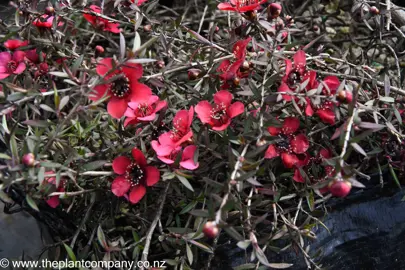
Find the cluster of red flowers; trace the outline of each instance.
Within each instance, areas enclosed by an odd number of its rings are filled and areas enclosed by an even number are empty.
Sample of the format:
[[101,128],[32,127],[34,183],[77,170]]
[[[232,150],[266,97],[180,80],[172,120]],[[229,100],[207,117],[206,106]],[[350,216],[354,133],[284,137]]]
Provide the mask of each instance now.
[[[293,58],[293,63],[290,59],[285,60],[286,64],[286,70],[280,86],[278,90],[281,94],[283,99],[288,102],[294,99],[300,106],[305,108],[305,114],[308,116],[312,116],[315,114],[325,123],[333,125],[336,117],[335,110],[339,104],[337,100],[337,91],[341,81],[335,76],[327,76],[321,81],[317,80],[317,75],[315,71],[307,69],[305,52],[301,50],[296,52]],[[306,93],[309,91],[318,89],[326,98],[320,101],[318,97],[308,96],[301,100],[296,94]],[[352,101],[348,97],[347,102]],[[306,87],[301,87],[303,86],[306,82]],[[351,95],[351,92],[346,94]]]

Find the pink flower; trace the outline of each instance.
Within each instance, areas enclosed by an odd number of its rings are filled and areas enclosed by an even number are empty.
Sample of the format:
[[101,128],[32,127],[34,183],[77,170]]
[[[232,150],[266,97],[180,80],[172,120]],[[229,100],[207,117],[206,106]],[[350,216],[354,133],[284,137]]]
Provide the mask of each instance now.
[[[101,30],[104,31],[115,33],[119,33],[120,31],[119,27],[119,23],[115,23],[111,22],[108,20],[99,16],[94,15],[90,14],[83,14],[83,17],[96,28]],[[90,8],[92,12],[99,14],[101,14],[101,8],[95,5],[91,5]]]
[[222,90],[214,94],[214,107],[207,101],[202,101],[197,104],[196,108],[196,112],[198,116],[202,123],[207,124],[211,126],[213,130],[220,131],[224,130],[231,124],[231,119],[243,113],[244,111],[244,105],[240,102],[236,102],[231,104],[233,97],[230,91]]
[[134,125],[140,122],[148,122],[153,121],[156,117],[156,113],[162,109],[167,106],[167,102],[159,100],[159,97],[152,95],[149,99],[144,102],[129,102],[128,107],[125,113],[126,118],[124,124],[125,128],[128,125]]
[[190,140],[193,135],[193,133],[190,127],[192,123],[194,114],[194,108],[192,107],[188,110],[182,110],[178,111],[173,119],[173,126],[172,130],[167,132],[160,135],[157,142],[156,140],[152,141],[152,148],[156,151],[157,155],[162,157],[170,155],[176,148],[185,142]]
[[34,25],[39,28],[52,28],[54,16],[49,16],[45,14],[43,15],[41,15],[40,18],[36,18],[33,22],[33,26]]
[[13,74],[21,74],[26,68],[26,66],[24,62],[24,57],[25,53],[21,51],[15,51],[15,52],[11,54],[10,52],[1,52],[0,55],[0,79],[4,79]]
[[272,159],[281,155],[281,158],[285,167],[287,168],[291,168],[295,165],[301,166],[308,162],[306,156],[301,160],[299,156],[305,154],[309,147],[309,143],[308,138],[303,134],[294,135],[299,128],[300,123],[298,118],[292,117],[287,117],[284,121],[282,128],[270,127],[268,129],[269,133],[273,136],[278,136],[279,140],[275,144],[271,144],[266,151],[265,156],[266,159]]
[[[139,6],[143,4],[143,3],[147,1],[148,0],[138,0],[137,6]],[[135,3],[135,0],[129,0],[133,3]]]
[[114,159],[112,164],[114,172],[119,175],[112,181],[111,189],[114,194],[119,197],[124,196],[129,192],[129,200],[132,204],[136,204],[143,198],[146,193],[146,187],[155,185],[160,179],[160,173],[158,169],[152,166],[147,166],[147,161],[143,153],[138,148],[133,148],[132,153],[133,160],[125,156],[120,156]]
[[[38,54],[36,49],[31,49],[33,50],[29,50],[25,51],[26,55],[25,56],[28,60],[35,64],[39,64],[41,62],[40,55]],[[41,52],[42,56],[42,59],[45,59],[46,56],[45,53]]]
[[230,0],[230,3],[221,3],[216,7],[221,10],[230,11],[234,11],[240,13],[257,10],[261,8],[261,6],[260,5],[268,1],[266,0],[251,0],[247,1],[243,0]]
[[13,51],[21,47],[27,46],[28,45],[28,41],[24,41],[15,39],[11,39],[4,42],[4,47],[5,47],[10,50]]
[[[181,147],[173,145],[169,139],[167,142],[166,147],[161,147],[157,141],[151,141],[152,148],[156,151],[158,159],[165,163],[170,165],[175,163],[176,160],[181,151]],[[197,149],[196,145],[190,145],[186,146],[181,154],[181,158],[179,163],[180,167],[189,170],[193,170],[198,169],[199,163],[194,162],[194,156]],[[164,138],[161,142],[160,143],[164,142]]]
[[94,89],[95,94],[91,94],[89,98],[94,101],[101,99],[105,94],[110,98],[107,107],[108,113],[113,117],[119,119],[124,115],[128,107],[128,103],[131,102],[143,103],[147,102],[152,94],[151,88],[137,81],[142,77],[143,71],[142,64],[125,63],[120,67],[116,69],[112,58],[103,58],[98,64],[96,68],[97,75],[104,76],[104,80],[108,81],[113,77],[117,77],[114,81],[96,86]]

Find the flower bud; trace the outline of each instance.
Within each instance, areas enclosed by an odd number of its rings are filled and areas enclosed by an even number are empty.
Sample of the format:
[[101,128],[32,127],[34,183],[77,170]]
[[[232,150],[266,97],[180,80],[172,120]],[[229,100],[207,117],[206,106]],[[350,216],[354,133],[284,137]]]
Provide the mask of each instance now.
[[28,167],[33,167],[35,164],[35,155],[32,153],[29,153],[25,154],[22,158],[22,163]]
[[245,16],[246,16],[248,20],[253,21],[257,18],[257,12],[255,10],[251,11],[245,12]]
[[337,98],[340,102],[344,103],[348,103],[347,104],[352,102],[353,98],[353,97],[352,93],[346,90],[341,90],[343,91],[339,91],[338,95],[337,93]]
[[189,80],[196,80],[200,75],[201,74],[201,70],[197,69],[189,69],[188,72],[188,76]]
[[380,12],[378,8],[374,6],[373,6],[371,7],[370,8],[370,13],[374,15],[376,15],[380,14]]
[[215,221],[209,221],[204,224],[203,231],[204,235],[209,238],[214,238],[218,235],[219,231],[219,230]]
[[105,50],[102,46],[98,45],[95,47],[95,53],[96,57],[97,57],[103,54]]
[[329,184],[329,190],[333,196],[340,197],[346,197],[350,192],[352,186],[350,182],[344,180],[336,179]]
[[282,9],[282,6],[278,3],[271,3],[268,7],[267,11],[269,20],[273,19],[278,18],[281,13]]
[[47,15],[51,15],[49,16],[54,15],[55,10],[54,9],[53,7],[49,6],[48,5],[45,9],[45,14]]
[[149,24],[145,25],[144,24],[143,28],[145,32],[150,32],[152,30],[152,26]]
[[245,72],[249,70],[250,68],[250,63],[248,61],[244,61],[241,66],[240,69],[241,72]]
[[233,85],[236,87],[240,85],[240,79],[237,77],[235,77],[232,81]]
[[165,66],[165,62],[162,60],[158,60],[156,63],[156,67],[159,69],[163,69]]

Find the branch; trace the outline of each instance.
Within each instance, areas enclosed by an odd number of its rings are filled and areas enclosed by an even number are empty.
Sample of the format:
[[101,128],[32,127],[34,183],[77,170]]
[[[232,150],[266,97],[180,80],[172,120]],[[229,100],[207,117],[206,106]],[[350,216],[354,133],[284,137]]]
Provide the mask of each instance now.
[[[170,186],[170,182],[168,182],[163,193],[161,201],[155,217],[148,231],[146,236],[146,240],[143,252],[142,253],[142,257],[141,261],[142,261],[146,262],[148,259],[148,255],[151,242],[153,233],[162,213],[163,207],[165,203],[167,193]],[[140,269],[142,270],[145,269],[143,265]]]

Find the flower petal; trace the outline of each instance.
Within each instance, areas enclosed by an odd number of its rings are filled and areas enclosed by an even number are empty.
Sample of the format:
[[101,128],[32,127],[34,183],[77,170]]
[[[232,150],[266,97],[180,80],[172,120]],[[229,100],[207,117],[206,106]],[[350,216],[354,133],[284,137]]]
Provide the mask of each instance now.
[[151,145],[155,152],[156,152],[157,156],[162,156],[164,157],[170,155],[173,150],[174,150],[175,146],[173,145],[165,145],[159,144],[159,142],[155,140],[151,142]]
[[287,59],[285,61],[286,66],[285,75],[283,78],[283,82],[285,78],[286,81],[287,80],[288,76],[290,73],[292,69],[292,64],[291,60]]
[[293,57],[294,61],[294,66],[297,68],[301,69],[305,67],[306,67],[306,56],[304,51],[302,50],[300,50],[296,52]]
[[[328,76],[324,78],[323,82],[326,84],[330,91],[331,96],[332,95],[336,94],[336,92],[340,84],[340,83],[339,79],[335,76]],[[326,90],[328,89],[323,89],[324,94],[326,94],[330,92]]]
[[46,203],[52,208],[56,208],[60,203],[60,201],[59,196],[51,196],[47,201],[46,199]]
[[10,53],[8,52],[0,52],[0,65],[5,66],[7,65],[10,60],[11,62],[12,57]]
[[160,171],[155,167],[151,166],[147,166],[145,169],[146,175],[146,182],[147,186],[152,186],[156,184],[160,179]]
[[305,181],[300,172],[299,169],[295,169],[295,170],[294,174],[293,179],[295,182],[304,183],[305,183]]
[[307,116],[311,116],[315,113],[314,112],[312,108],[311,101],[309,98],[306,98],[306,102],[305,113]]
[[152,94],[152,92],[150,88],[146,85],[133,80],[131,80],[130,83],[130,87],[131,91],[130,98],[131,101],[136,102],[142,103],[148,101],[149,98]]
[[127,105],[127,101],[124,99],[119,98],[115,97],[112,97],[109,101],[107,106],[107,110],[110,115],[114,118],[118,119],[125,115],[124,114],[128,106]]
[[327,123],[331,125],[335,124],[335,112],[330,109],[318,109],[316,113],[320,118],[322,122]]
[[300,134],[296,136],[290,141],[291,150],[292,149],[294,153],[298,154],[302,154],[306,152],[308,150],[309,146],[309,142],[307,137],[303,134]]
[[271,146],[270,144],[265,153],[265,154],[264,158],[269,159],[275,158],[275,157],[279,156],[279,154],[275,146],[275,145],[272,144]]
[[232,104],[231,104],[228,109],[228,114],[230,118],[233,118],[243,113],[244,111],[244,104],[241,102],[236,102]]
[[219,10],[232,11],[236,11],[235,7],[234,7],[229,3],[221,3],[220,4],[219,3],[217,7]]
[[194,115],[194,108],[192,105],[188,111],[188,127],[190,127],[192,123]]
[[189,159],[189,160],[182,161],[179,163],[182,168],[189,170],[194,170],[198,168],[199,166],[199,162],[195,163],[193,159]]
[[231,119],[229,117],[226,122],[223,125],[219,126],[213,126],[212,129],[216,131],[222,131],[226,129],[227,129],[227,128],[230,124],[231,123]]
[[113,170],[116,174],[123,175],[126,171],[127,167],[131,164],[131,160],[128,157],[124,156],[120,156],[114,159],[112,164]]
[[273,127],[271,126],[267,128],[267,129],[270,134],[270,135],[275,136],[279,135],[281,132],[282,131],[281,128]]
[[101,60],[100,60],[97,65],[96,70],[97,74],[101,76],[103,76],[109,72],[113,67],[112,63],[113,59],[111,58],[105,58]]
[[249,44],[252,39],[252,37],[249,37],[244,40],[241,40],[237,41],[233,47],[233,52],[236,58],[236,59],[240,59],[245,58],[246,54],[246,48],[248,44]]
[[186,147],[185,147],[182,154],[182,160],[193,159],[194,159],[195,151],[197,150],[197,146],[195,145],[190,145]]
[[298,160],[296,156],[297,155],[291,154],[285,152],[281,154],[281,158],[285,167],[288,168],[292,168],[298,161]]
[[223,104],[227,107],[229,107],[231,104],[233,97],[233,96],[230,92],[225,90],[222,90],[214,94],[214,102],[217,104]]
[[[294,93],[289,87],[286,83],[282,83],[279,87],[277,91],[280,92],[290,93]],[[287,102],[292,100],[292,96],[287,94],[282,94],[282,98],[286,101],[287,101]]]
[[290,134],[295,133],[298,129],[300,125],[300,122],[298,118],[294,117],[289,117],[285,118],[282,129],[282,132],[285,134]]
[[0,73],[0,80],[3,79],[7,78],[10,74],[8,73]]
[[147,165],[147,161],[142,151],[135,147],[135,148],[132,149],[132,155],[136,163],[142,167],[145,167]]
[[111,188],[112,193],[117,196],[120,197],[125,195],[129,190],[131,186],[129,182],[122,176],[117,176],[112,183]]
[[142,77],[143,73],[143,68],[141,64],[131,63],[127,62],[123,65],[122,70],[122,71],[126,76],[129,80],[134,80],[134,81],[138,80]]
[[20,62],[17,67],[15,71],[14,70],[14,74],[21,74],[26,68],[26,66],[24,62]]
[[198,117],[202,123],[206,124],[211,122],[211,114],[212,106],[208,101],[204,100],[205,101],[201,101],[196,105],[195,110],[196,112]]
[[163,100],[163,101],[160,100],[156,102],[155,112],[157,112],[166,107],[167,107],[167,101]]
[[132,204],[136,204],[137,203],[143,198],[146,193],[146,187],[142,185],[138,185],[131,189],[129,196],[129,200]]
[[95,101],[99,100],[100,99],[107,93],[107,95],[109,95],[108,88],[109,88],[109,84],[101,84],[103,85],[98,85],[94,87],[93,91],[88,96],[90,100]]

